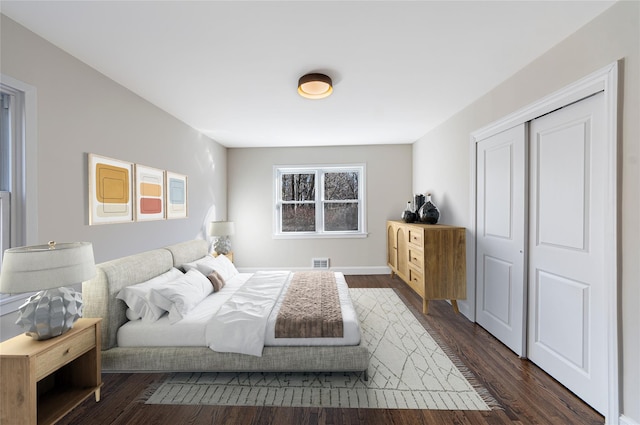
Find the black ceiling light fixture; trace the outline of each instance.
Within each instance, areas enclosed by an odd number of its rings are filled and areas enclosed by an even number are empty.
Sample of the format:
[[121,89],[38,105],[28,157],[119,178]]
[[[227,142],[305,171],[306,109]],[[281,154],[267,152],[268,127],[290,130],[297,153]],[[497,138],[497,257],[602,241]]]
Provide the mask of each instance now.
[[329,96],[333,90],[331,78],[325,74],[317,73],[311,73],[301,76],[298,82],[298,93],[305,98],[314,99],[321,99]]

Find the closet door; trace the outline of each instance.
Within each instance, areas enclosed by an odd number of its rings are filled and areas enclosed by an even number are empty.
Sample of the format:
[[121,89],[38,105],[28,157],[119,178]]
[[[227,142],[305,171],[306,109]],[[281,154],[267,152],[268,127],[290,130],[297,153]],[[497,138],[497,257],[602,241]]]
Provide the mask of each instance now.
[[530,199],[528,355],[530,359],[601,413],[606,414],[607,400],[607,309],[605,285],[616,285],[605,280],[604,227],[603,223],[605,208],[616,208],[607,204],[607,149],[603,134],[604,108],[604,95],[600,93],[530,122],[531,165],[530,170]]
[[526,140],[525,123],[485,139],[477,143],[477,180],[476,285],[476,321],[521,357],[525,351],[525,320],[526,292],[525,288],[526,182]]

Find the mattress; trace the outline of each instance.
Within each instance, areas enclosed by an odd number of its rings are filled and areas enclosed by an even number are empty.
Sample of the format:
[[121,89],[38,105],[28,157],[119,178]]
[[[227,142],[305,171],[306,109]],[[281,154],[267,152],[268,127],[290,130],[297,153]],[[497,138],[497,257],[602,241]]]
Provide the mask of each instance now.
[[[206,332],[207,324],[220,308],[252,275],[251,273],[240,273],[227,281],[221,291],[211,294],[186,315],[183,319],[173,324],[169,324],[169,319],[167,313],[155,322],[149,323],[141,320],[129,321],[119,328],[117,334],[117,345],[121,347],[148,347],[195,346],[208,347]],[[340,338],[275,338],[275,322],[287,288],[286,285],[269,318],[265,338],[265,346],[325,346],[358,345],[360,341],[360,331],[359,322],[350,297],[347,283],[342,273],[335,273],[344,326],[344,336]]]

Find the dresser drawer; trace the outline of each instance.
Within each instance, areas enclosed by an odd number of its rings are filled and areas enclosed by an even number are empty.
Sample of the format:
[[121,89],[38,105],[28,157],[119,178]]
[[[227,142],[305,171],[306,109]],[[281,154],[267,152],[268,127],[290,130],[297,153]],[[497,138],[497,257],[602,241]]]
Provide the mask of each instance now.
[[422,247],[423,245],[423,229],[419,228],[415,228],[409,227],[408,230],[409,238],[408,236],[409,243]]
[[422,297],[424,297],[424,280],[422,272],[412,267],[409,267],[409,271],[408,282],[407,282],[412,288],[415,291]]
[[56,345],[49,350],[41,353],[37,356],[36,367],[36,379],[40,379],[48,375],[62,366],[72,361],[87,351],[96,346],[96,342],[95,325],[84,330],[73,338],[68,338],[68,340]]
[[417,269],[422,270],[424,269],[424,253],[422,249],[418,249],[409,247],[409,257],[408,262],[416,267]]

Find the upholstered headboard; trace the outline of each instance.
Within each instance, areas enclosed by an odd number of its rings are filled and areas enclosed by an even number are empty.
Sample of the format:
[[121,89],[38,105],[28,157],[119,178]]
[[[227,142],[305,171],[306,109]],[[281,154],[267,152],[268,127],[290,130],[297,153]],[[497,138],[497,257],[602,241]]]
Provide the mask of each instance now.
[[185,242],[168,246],[164,248],[170,251],[173,257],[173,267],[179,267],[183,264],[190,262],[203,257],[208,254],[208,243],[204,240],[194,240]]
[[178,267],[184,263],[194,261],[208,254],[208,243],[203,240],[193,240],[163,248],[145,252],[109,261],[96,265],[96,276],[92,279],[82,283],[84,317],[91,317],[102,318],[102,350],[106,350],[116,346],[118,328],[126,322],[126,304],[115,297],[122,288],[145,281],[168,271],[174,266]]

